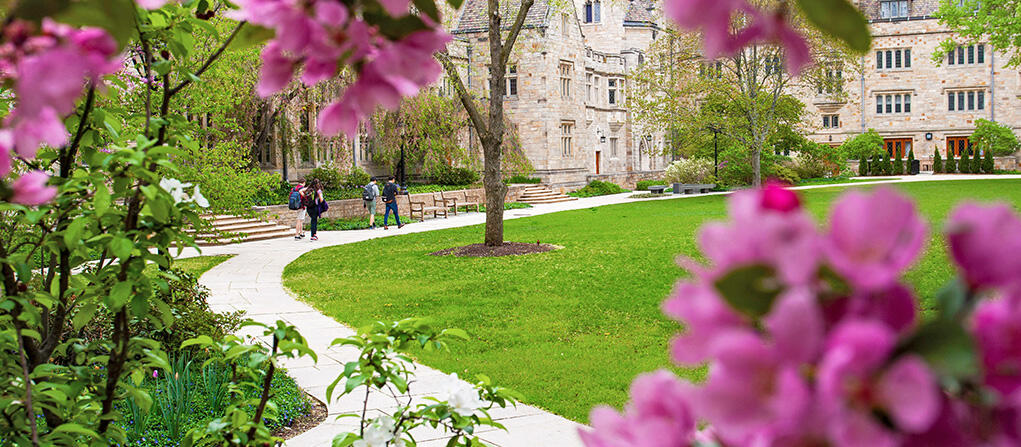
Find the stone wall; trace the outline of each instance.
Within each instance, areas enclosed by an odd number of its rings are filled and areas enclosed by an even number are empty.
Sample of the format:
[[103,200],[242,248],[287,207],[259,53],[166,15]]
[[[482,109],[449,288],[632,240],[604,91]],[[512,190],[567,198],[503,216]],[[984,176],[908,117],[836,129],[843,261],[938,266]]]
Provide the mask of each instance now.
[[[329,209],[325,217],[330,218],[354,218],[367,216],[367,212],[360,197],[355,199],[336,200],[328,201]],[[254,207],[255,211],[266,219],[287,226],[293,226],[297,217],[297,212],[289,209],[285,203],[284,205]],[[409,204],[410,200],[430,202],[432,196],[440,197],[440,193],[421,193],[408,196],[397,196],[398,208],[401,216],[408,216],[410,209]],[[471,201],[485,202],[485,191],[481,188],[445,192],[448,194],[464,192]],[[533,185],[509,185],[506,202],[514,202],[521,196],[525,188]],[[381,199],[377,199],[377,218],[381,218],[386,209]]]
[[634,171],[625,173],[621,173],[594,175],[588,175],[588,182],[596,180],[614,183],[626,189],[635,189],[637,181],[646,180],[663,180],[664,171]]

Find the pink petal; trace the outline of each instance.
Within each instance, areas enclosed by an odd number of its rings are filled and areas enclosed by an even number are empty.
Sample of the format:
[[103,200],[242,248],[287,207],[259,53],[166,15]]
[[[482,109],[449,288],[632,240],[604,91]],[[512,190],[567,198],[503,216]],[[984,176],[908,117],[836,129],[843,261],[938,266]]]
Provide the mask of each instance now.
[[31,206],[40,205],[48,202],[55,197],[57,191],[56,187],[46,186],[49,176],[43,172],[37,171],[33,171],[23,175],[13,182],[11,186],[13,191],[10,201],[14,203],[18,203]]
[[928,429],[939,415],[941,402],[941,396],[935,380],[923,360],[915,356],[908,356],[900,359],[885,372],[877,384],[877,399],[888,412],[898,427],[908,432],[917,433]]

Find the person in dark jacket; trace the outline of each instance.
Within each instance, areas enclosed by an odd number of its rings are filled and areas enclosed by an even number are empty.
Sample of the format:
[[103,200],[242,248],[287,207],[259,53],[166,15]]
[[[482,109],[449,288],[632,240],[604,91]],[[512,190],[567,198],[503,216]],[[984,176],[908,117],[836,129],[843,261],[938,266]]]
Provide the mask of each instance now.
[[317,241],[318,220],[321,214],[321,204],[324,200],[323,187],[318,179],[313,179],[306,188],[305,196],[307,200],[305,204],[311,221],[311,234],[310,241]]
[[382,193],[383,200],[386,208],[384,216],[384,230],[388,229],[388,218],[392,210],[399,229],[404,226],[400,221],[397,204],[396,196],[399,192],[399,188],[395,181],[395,177],[389,176]]

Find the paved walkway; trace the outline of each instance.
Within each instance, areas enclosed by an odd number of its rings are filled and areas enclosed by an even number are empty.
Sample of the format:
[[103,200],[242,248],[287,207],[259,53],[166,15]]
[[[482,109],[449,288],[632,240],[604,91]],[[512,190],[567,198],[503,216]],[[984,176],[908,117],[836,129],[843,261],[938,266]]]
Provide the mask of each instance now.
[[[203,248],[201,255],[232,254],[236,256],[206,272],[199,281],[211,290],[210,305],[216,311],[245,310],[249,318],[269,324],[281,318],[296,326],[319,356],[318,364],[304,358],[284,364],[300,386],[321,401],[326,402],[325,388],[342,372],[344,363],[357,359],[357,352],[351,349],[328,348],[333,339],[354,334],[353,330],[320,313],[292,296],[280,283],[284,267],[306,252],[322,247],[352,243],[382,237],[473,225],[484,223],[484,213],[467,213],[444,219],[432,219],[409,225],[401,229],[321,232],[319,241],[282,239]],[[483,440],[500,447],[528,447],[540,445],[564,447],[581,446],[576,430],[582,425],[534,407],[520,404],[516,407],[493,412],[494,418],[509,430],[484,430],[478,433]],[[365,394],[358,393],[327,403],[329,415],[324,423],[288,441],[290,446],[328,446],[335,435],[352,430],[357,423],[354,418],[334,419],[337,415],[361,410]],[[538,206],[505,212],[505,220],[571,210],[633,202],[627,193]],[[412,391],[420,397],[436,393],[446,377],[440,371],[418,365],[418,383],[412,385]],[[413,433],[421,446],[442,446],[446,444],[442,432],[423,429]],[[1021,176],[938,176],[920,175],[901,178],[893,181],[959,180],[979,178],[1021,178]],[[374,415],[395,407],[394,399],[375,392],[370,395],[368,407]],[[669,195],[655,200],[674,200],[699,196]],[[188,249],[180,257],[196,256],[196,250]],[[816,185],[797,189],[812,189],[836,185]]]

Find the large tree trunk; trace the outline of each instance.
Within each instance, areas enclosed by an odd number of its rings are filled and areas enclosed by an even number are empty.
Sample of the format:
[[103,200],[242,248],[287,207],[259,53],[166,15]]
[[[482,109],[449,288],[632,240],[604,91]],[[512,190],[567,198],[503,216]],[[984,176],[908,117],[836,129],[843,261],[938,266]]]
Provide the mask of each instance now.
[[499,246],[503,244],[503,217],[506,186],[502,183],[501,171],[502,147],[504,124],[503,108],[505,64],[503,58],[503,43],[501,37],[501,18],[499,12],[499,0],[488,0],[490,57],[489,72],[490,93],[489,104],[489,133],[482,139],[484,154],[484,185],[486,192],[486,216],[485,245],[490,246]]

